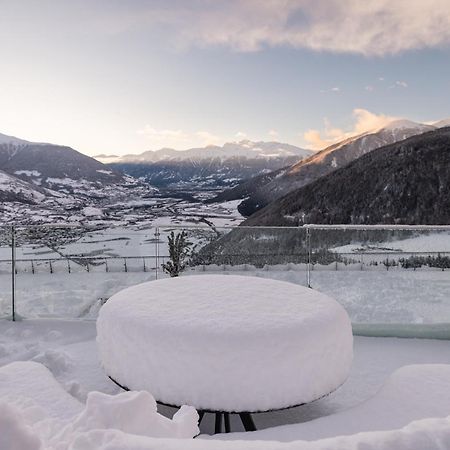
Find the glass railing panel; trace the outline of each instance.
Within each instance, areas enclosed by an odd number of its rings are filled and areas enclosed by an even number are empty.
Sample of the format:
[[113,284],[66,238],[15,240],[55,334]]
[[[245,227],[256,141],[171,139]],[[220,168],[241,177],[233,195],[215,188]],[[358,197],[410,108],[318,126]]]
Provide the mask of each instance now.
[[253,227],[236,227],[234,228],[215,228],[213,232],[209,232],[209,239],[204,240],[203,245],[198,246],[191,261],[190,273],[200,274],[209,273],[219,273],[223,274],[232,273],[239,275],[263,277],[289,281],[303,285],[307,285],[307,273],[308,259],[306,230],[299,228]]
[[25,227],[17,230],[17,250],[16,303],[18,315],[27,318],[43,317],[94,318],[102,304],[115,293],[129,286],[157,278],[158,261],[156,257],[158,240],[154,229],[139,230],[114,228],[93,230],[76,227]]
[[[313,226],[289,228],[263,227],[216,227],[211,224],[199,224],[191,226],[164,225],[147,229],[119,228],[89,229],[77,227],[21,227],[16,230],[16,284],[15,297],[16,311],[19,317],[95,318],[101,305],[115,293],[129,286],[170,276],[164,268],[171,259],[169,240],[183,234],[188,244],[182,275],[234,274],[283,280],[317,289],[332,296],[344,306],[355,326],[414,326],[416,330],[433,325],[450,322],[450,227],[336,227]],[[0,299],[0,317],[11,316],[11,260],[10,229],[3,229],[0,242],[0,281],[2,288]]]
[[[313,263],[311,267],[311,286],[336,298],[346,309],[354,324],[385,324],[430,325],[450,321],[450,229],[445,227],[428,228],[424,227],[374,227],[365,229],[356,227],[334,227],[324,228],[312,227],[311,232],[311,245]],[[317,257],[318,253],[333,255],[331,263]]]

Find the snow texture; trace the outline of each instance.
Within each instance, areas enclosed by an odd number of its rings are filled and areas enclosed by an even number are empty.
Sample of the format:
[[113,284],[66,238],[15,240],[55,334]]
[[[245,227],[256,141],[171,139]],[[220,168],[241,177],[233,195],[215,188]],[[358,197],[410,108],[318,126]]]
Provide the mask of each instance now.
[[30,177],[32,176],[37,177],[41,176],[41,173],[39,171],[35,170],[18,170],[14,172],[14,174],[19,175],[25,175]]
[[[60,449],[71,448],[69,444],[81,434],[100,429],[104,433],[109,429],[140,436],[166,438],[180,438],[189,439],[198,434],[198,415],[194,408],[185,406],[178,411],[171,420],[159,414],[155,399],[147,392],[123,392],[117,395],[110,395],[98,392],[90,392],[85,406],[76,400],[59,385],[48,370],[40,364],[32,362],[16,362],[0,368],[0,449],[11,450],[27,450],[56,448]],[[40,446],[45,443],[45,447]]]
[[36,407],[46,412],[46,415],[51,418],[67,422],[81,412],[83,408],[82,403],[77,400],[65,391],[62,387],[55,379],[50,371],[43,365],[36,362],[32,362],[28,361],[24,362],[19,361],[12,363],[0,368],[0,399],[9,403],[20,404],[27,400],[32,402]]
[[85,216],[102,216],[103,214],[102,210],[101,209],[96,207],[89,206],[84,208],[83,209],[82,211]]
[[304,423],[275,427],[250,433],[235,433],[221,436],[216,434],[215,439],[234,440],[275,440],[284,442],[298,440],[314,440],[336,436],[356,434],[360,432],[390,430],[404,427],[412,421],[432,417],[445,417],[450,414],[450,365],[438,364],[420,365],[405,366],[399,369],[390,376],[380,390],[371,398],[361,404],[347,410]]
[[[401,429],[397,428],[415,417],[414,409],[423,414],[441,414],[448,408],[448,390],[441,364],[450,364],[449,341],[355,337],[355,356],[350,376],[341,389],[316,402],[293,409],[254,415],[258,430],[292,422],[305,422],[332,414],[337,418],[343,412],[367,400],[381,390],[374,398],[392,395],[396,410],[386,420],[392,420],[391,431],[367,432],[345,437],[336,437],[305,442],[301,435],[298,441],[286,443],[256,441],[236,441],[228,442],[153,438],[129,434],[115,428],[84,431],[77,429],[67,434],[61,434],[67,426],[56,419],[48,419],[45,411],[52,407],[51,402],[36,404],[35,395],[42,390],[41,398],[52,397],[45,385],[37,381],[44,372],[33,370],[40,365],[26,366],[19,377],[17,370],[10,372],[7,379],[0,374],[0,449],[17,450],[95,450],[179,449],[220,450],[224,449],[293,450],[441,450],[450,448],[450,417],[421,420]],[[111,394],[121,391],[105,375],[99,364],[95,343],[95,322],[42,319],[17,322],[0,321],[0,367],[15,360],[39,359],[45,363],[62,387],[84,403],[86,399],[84,392],[98,391]],[[355,430],[360,420],[362,430],[369,419],[362,410],[354,410]],[[202,423],[202,432],[211,432],[214,428],[212,415],[206,415]],[[399,370],[392,379],[387,377],[397,369],[410,364],[434,364],[426,368],[415,367]],[[321,439],[327,432],[315,426],[317,434],[308,435],[305,439]],[[240,429],[239,419],[232,415],[232,429]],[[377,425],[385,420],[378,414],[372,418]],[[170,418],[174,411],[168,408],[160,408]],[[7,405],[3,404],[5,392],[9,396]],[[419,394],[427,405],[419,404]],[[65,405],[63,400],[53,414]],[[287,427],[273,428],[274,433]],[[254,434],[246,434],[245,438],[252,439]],[[19,385],[26,385],[28,389],[21,389]],[[72,424],[72,415],[68,415],[68,419]],[[396,411],[402,417],[394,417]],[[54,379],[50,389],[54,390]],[[440,378],[444,383],[439,386]]]
[[0,448],[6,450],[41,450],[42,448],[40,438],[25,421],[19,409],[18,408],[8,404],[0,402]]
[[401,429],[382,432],[373,432],[359,433],[355,435],[338,437],[311,442],[305,441],[298,441],[287,443],[268,441],[235,441],[175,440],[165,440],[144,438],[122,433],[112,429],[108,432],[96,431],[80,436],[73,444],[72,450],[92,450],[96,449],[109,450],[445,450],[450,448],[450,416],[443,419],[426,419],[414,422]]
[[200,277],[184,277],[160,280],[141,284],[124,290],[112,296],[101,309],[97,323],[98,341],[100,357],[106,372],[121,384],[131,389],[148,390],[161,402],[176,405],[188,404],[200,409],[228,411],[265,411],[311,402],[337,389],[348,377],[352,360],[352,334],[350,320],[344,309],[333,299],[316,291],[289,283],[252,277],[205,275]]
[[84,410],[74,421],[72,425],[73,429],[79,431],[88,431],[95,428],[106,429],[115,429],[136,435],[165,438],[179,438],[190,439],[199,433],[198,424],[198,415],[194,408],[185,405],[179,409],[171,420],[157,413],[157,404],[151,394],[145,391],[123,392],[114,396],[96,392],[90,393]]

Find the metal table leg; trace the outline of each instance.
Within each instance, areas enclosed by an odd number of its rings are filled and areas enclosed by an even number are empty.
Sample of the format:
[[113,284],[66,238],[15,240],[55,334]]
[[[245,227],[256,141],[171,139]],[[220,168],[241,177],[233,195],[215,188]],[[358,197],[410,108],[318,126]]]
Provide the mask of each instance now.
[[230,416],[228,412],[225,412],[224,415],[225,431],[226,433],[230,433]]
[[250,413],[239,413],[240,418],[244,427],[245,431],[256,431],[256,427]]
[[215,412],[215,434],[221,433],[222,431],[222,414],[221,412],[217,412],[216,414]]

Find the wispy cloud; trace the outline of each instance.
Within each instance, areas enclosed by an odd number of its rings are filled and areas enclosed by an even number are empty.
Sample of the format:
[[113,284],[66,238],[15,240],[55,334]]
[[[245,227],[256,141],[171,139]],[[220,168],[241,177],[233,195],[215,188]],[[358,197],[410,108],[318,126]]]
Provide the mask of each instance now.
[[406,88],[408,87],[408,84],[404,81],[397,81],[396,80],[395,85],[399,87]]
[[195,133],[195,137],[199,138],[203,144],[208,145],[216,145],[220,143],[221,143],[222,139],[214,134],[207,131],[199,131]]
[[405,81],[399,80],[398,80],[389,86],[389,89],[402,88],[407,88],[408,86],[408,85]]
[[224,46],[239,51],[257,51],[269,46],[286,46],[331,52],[363,54],[367,56],[393,54],[409,50],[446,45],[450,43],[450,2],[446,0],[267,0],[193,0],[188,2],[165,2],[155,1],[147,4],[143,10],[122,13],[120,17],[109,17],[109,23],[102,27],[119,32],[132,27],[140,26],[163,25],[166,33],[182,46]]
[[312,149],[319,150],[350,137],[358,135],[381,128],[393,120],[398,119],[399,118],[381,114],[376,114],[364,109],[353,109],[354,124],[351,130],[345,130],[332,126],[328,119],[324,119],[324,130],[310,129],[302,135],[304,139]]
[[320,93],[334,92],[335,93],[341,92],[341,88],[336,86],[337,87],[333,87],[328,89],[324,89],[320,90]]

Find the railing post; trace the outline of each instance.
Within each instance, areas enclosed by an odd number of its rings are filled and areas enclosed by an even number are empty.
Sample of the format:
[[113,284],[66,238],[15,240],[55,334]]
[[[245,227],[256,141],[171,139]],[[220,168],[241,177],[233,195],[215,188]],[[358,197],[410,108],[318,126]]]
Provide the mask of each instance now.
[[309,227],[307,226],[306,230],[307,246],[308,257],[307,268],[307,287],[311,289],[311,231]]
[[156,280],[158,279],[159,263],[159,240],[160,236],[159,227],[156,227],[155,232],[155,266],[156,264],[155,271],[155,276]]
[[16,240],[15,227],[11,225],[11,257],[12,271],[11,286],[12,290],[11,292],[12,312],[12,321],[16,320],[15,308],[16,280]]

